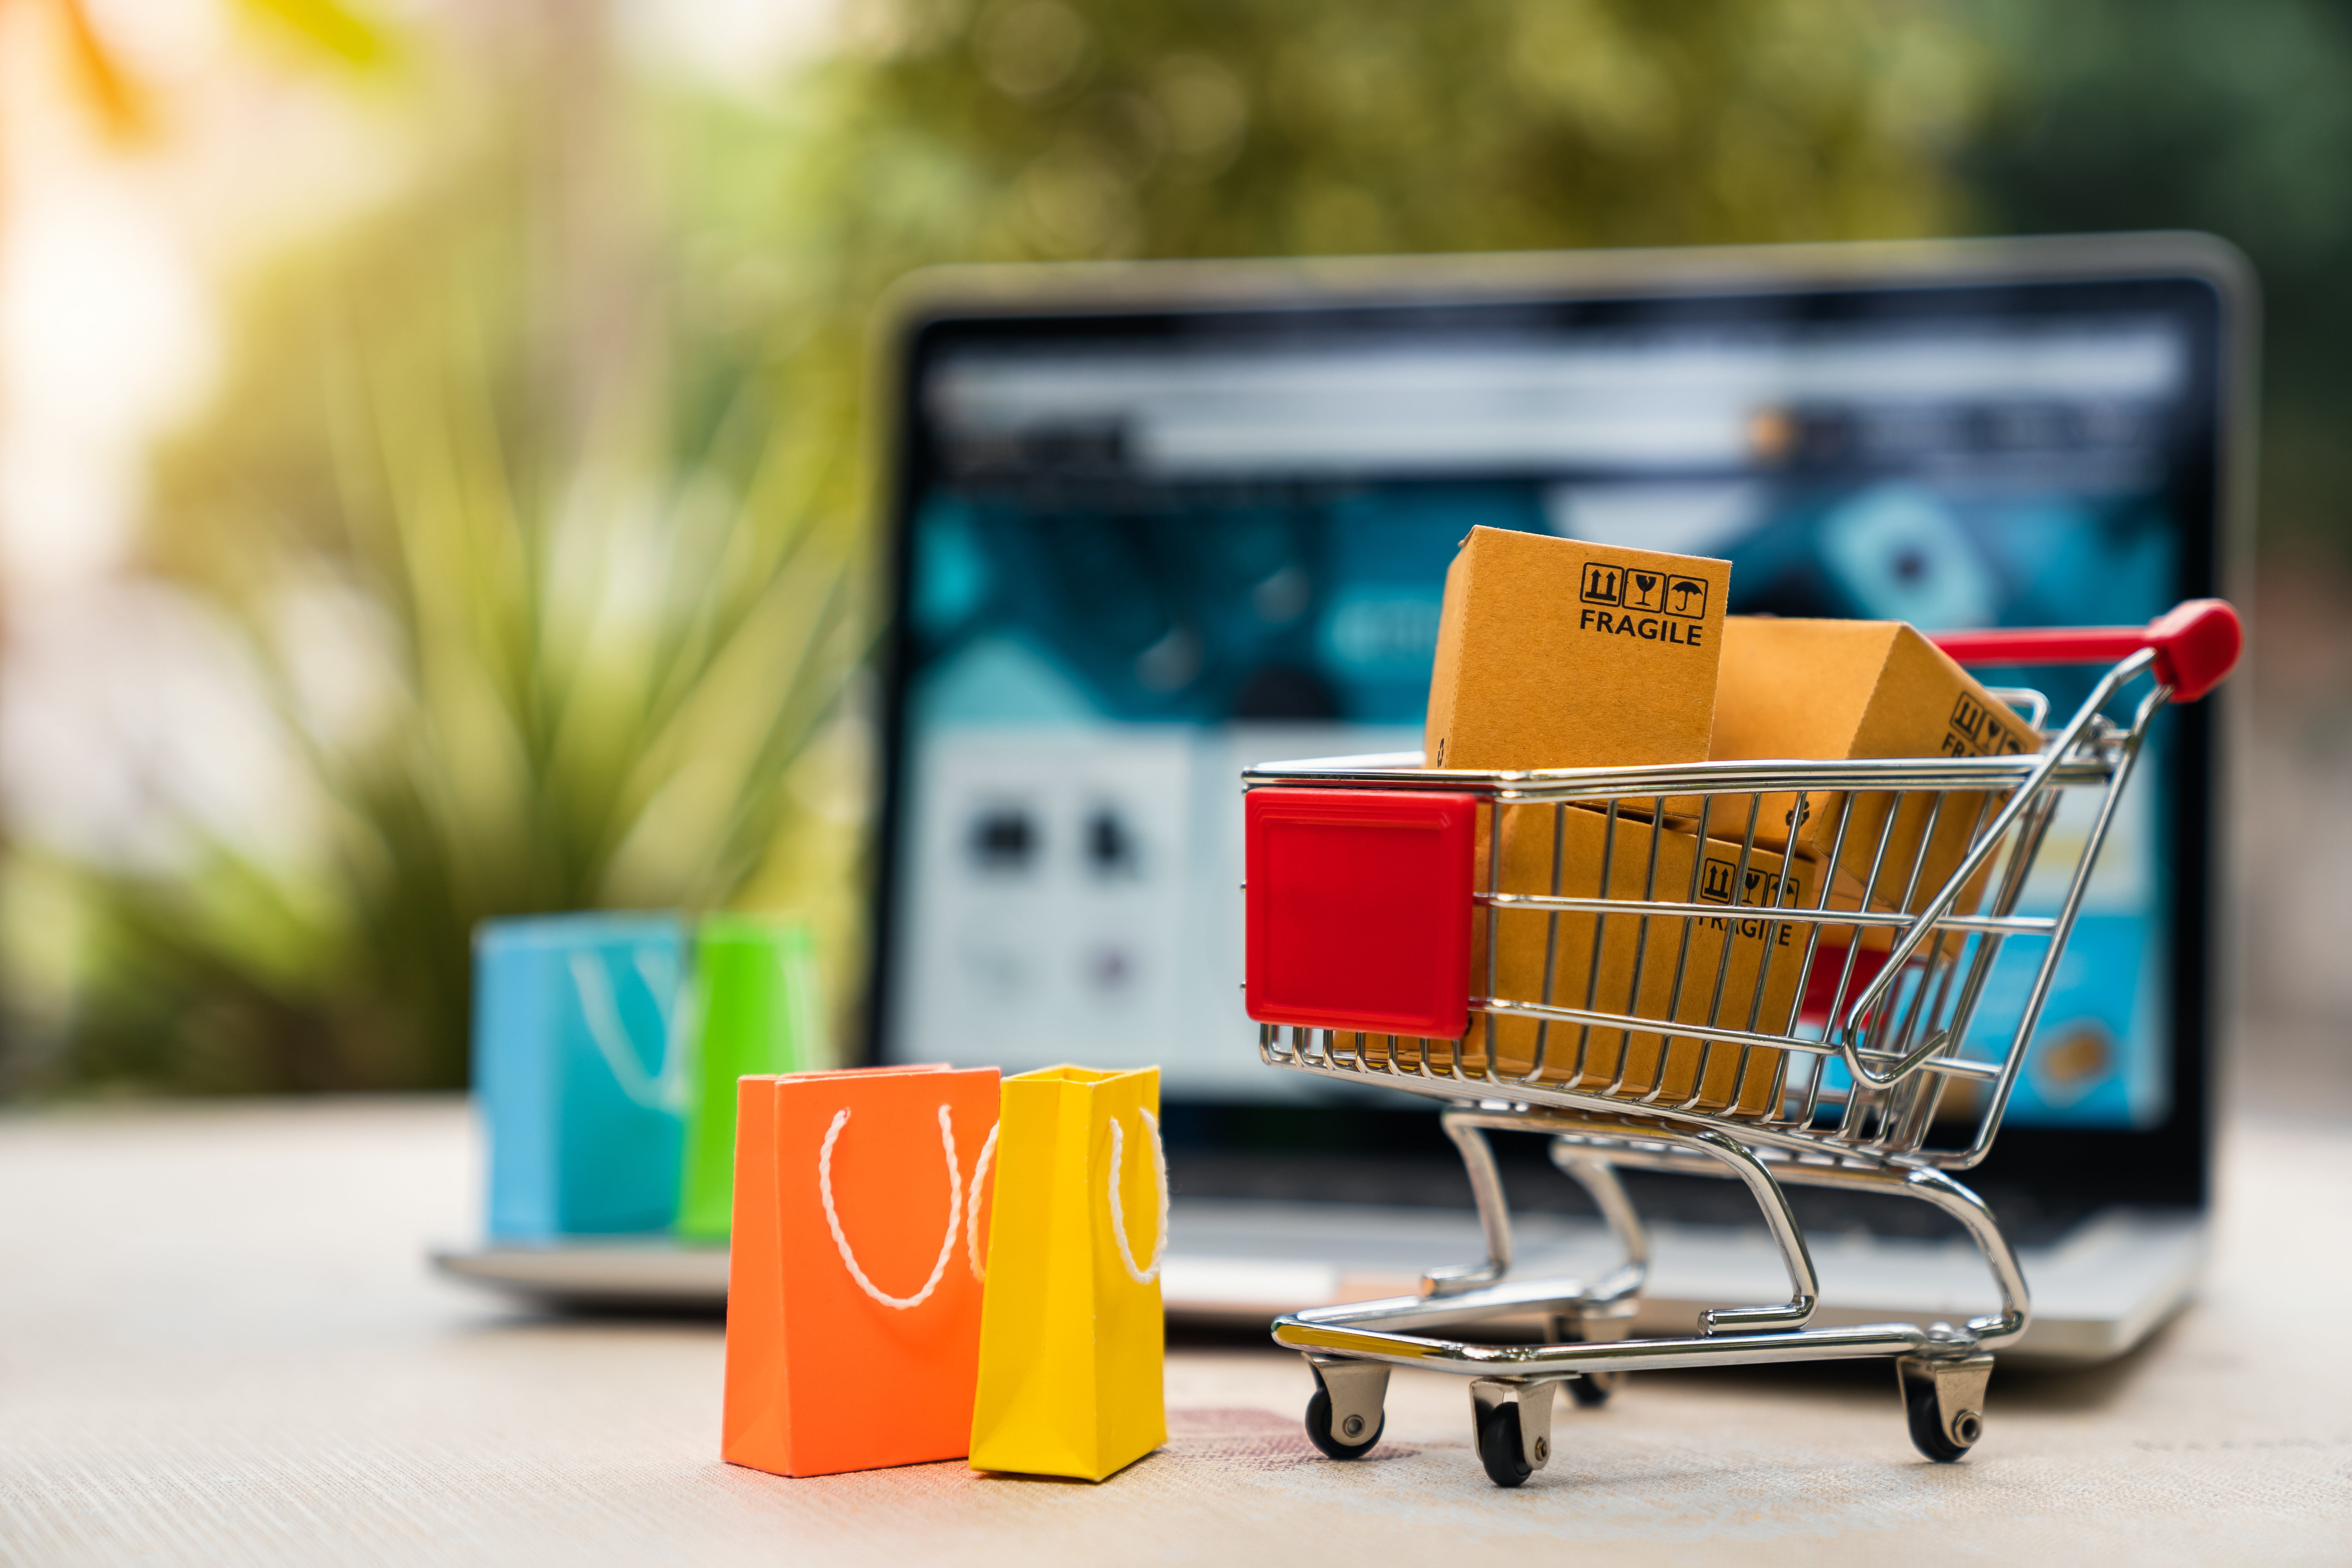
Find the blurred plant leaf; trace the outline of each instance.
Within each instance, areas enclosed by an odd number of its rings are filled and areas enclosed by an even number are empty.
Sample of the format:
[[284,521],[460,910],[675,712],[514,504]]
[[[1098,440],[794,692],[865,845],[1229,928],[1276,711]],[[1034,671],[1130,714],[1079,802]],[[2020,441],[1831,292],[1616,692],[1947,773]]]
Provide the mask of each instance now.
[[[518,388],[525,335],[497,218],[478,214],[451,245],[418,247],[412,208],[267,282],[255,298],[287,317],[260,335],[255,381],[164,467],[167,517],[152,563],[227,612],[241,628],[326,826],[315,841],[239,846],[188,823],[193,858],[166,877],[87,868],[83,881],[99,918],[66,1074],[204,1089],[421,1087],[464,1082],[470,929],[491,915],[600,906],[716,908],[736,896],[805,811],[787,780],[827,731],[861,651],[853,537],[801,503],[809,478],[777,458],[774,413],[743,388],[691,447],[680,447],[663,373],[630,366],[578,441],[551,437]],[[379,664],[363,714],[321,724],[307,667],[325,652],[317,626],[288,631],[288,595],[319,584]],[[467,211],[492,187],[422,197],[431,212]],[[236,1028],[254,1034],[248,1056],[234,1051]]]
[[[156,128],[156,110],[150,92],[127,68],[115,47],[94,21],[87,0],[52,0],[71,77],[81,97],[110,135],[130,142],[152,133]],[[330,57],[353,68],[377,65],[391,57],[392,34],[338,0],[239,0],[239,7],[273,30],[297,41],[306,52]]]
[[381,62],[389,53],[389,37],[379,26],[335,0],[240,0],[241,8],[350,66],[367,66]]
[[82,94],[108,132],[121,138],[131,138],[152,128],[152,110],[144,93],[116,61],[111,48],[91,21],[85,0],[55,0],[73,76]]

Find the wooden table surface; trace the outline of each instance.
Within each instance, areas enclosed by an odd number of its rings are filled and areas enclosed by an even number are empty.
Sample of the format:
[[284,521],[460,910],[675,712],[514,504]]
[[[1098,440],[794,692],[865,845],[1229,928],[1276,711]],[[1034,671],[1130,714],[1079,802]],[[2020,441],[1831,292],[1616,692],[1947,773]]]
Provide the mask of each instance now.
[[2218,1255],[2202,1300],[2141,1352],[2110,1367],[2054,1376],[1996,1372],[1983,1443],[1963,1466],[1928,1466],[1910,1450],[1885,1367],[1647,1373],[1601,1412],[1561,1408],[1551,1466],[1514,1493],[1488,1486],[1468,1445],[1467,1394],[1454,1378],[1399,1373],[1378,1458],[1346,1466],[1316,1458],[1297,1426],[1308,1384],[1297,1358],[1245,1344],[1179,1346],[1168,1362],[1171,1444],[1101,1487],[981,1477],[952,1464],[794,1482],[717,1460],[722,1337],[716,1323],[537,1318],[428,1276],[425,1247],[472,1233],[478,1166],[469,1119],[455,1100],[80,1110],[0,1117],[0,1560],[11,1563],[1434,1563],[1527,1561],[1831,1563],[2352,1563],[2352,1367],[2337,1317],[2352,1300],[2352,1126],[2273,1107],[2229,1127]]

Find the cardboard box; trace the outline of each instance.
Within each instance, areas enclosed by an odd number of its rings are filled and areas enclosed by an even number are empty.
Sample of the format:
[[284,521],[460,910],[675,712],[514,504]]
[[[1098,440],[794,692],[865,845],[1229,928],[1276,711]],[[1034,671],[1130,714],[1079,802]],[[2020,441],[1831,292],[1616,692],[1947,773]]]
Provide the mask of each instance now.
[[[1819,895],[1819,866],[1811,857],[1753,850],[1742,875],[1740,847],[1621,816],[1612,827],[1602,810],[1528,805],[1505,807],[1501,892],[1722,904],[1722,917],[1643,916],[1636,902],[1622,916],[1507,910],[1499,916],[1493,995],[1513,1001],[1544,1003],[1549,960],[1549,1005],[1768,1034],[1785,1033],[1794,1021],[1806,927],[1737,911],[1806,905]],[[1785,1063],[1783,1052],[1524,1018],[1492,1019],[1491,1058],[1501,1073],[1525,1075],[1544,1061],[1543,1081],[1634,1100],[1660,1090],[1654,1103],[1678,1105],[1697,1089],[1696,1109],[1753,1115],[1774,1110]],[[1487,984],[1486,919],[1474,915],[1473,985],[1483,992]],[[1484,1066],[1489,1050],[1488,1020],[1475,1017],[1465,1047],[1468,1065]],[[1475,887],[1487,888],[1484,829]]]
[[[2021,716],[1995,700],[1956,662],[1906,623],[1733,616],[1725,621],[1710,758],[1720,760],[1892,758],[2019,754],[2039,750],[2039,737]],[[1948,795],[1921,855],[1935,797],[1915,794],[1897,811],[1866,902],[1880,910],[1922,909],[1955,870],[1979,828],[2002,803],[2000,795],[1971,793]],[[1832,795],[1803,801],[1786,794],[1761,796],[1755,842],[1826,858],[1835,834],[1842,797]],[[1857,908],[1896,796],[1891,793],[1856,794],[1840,852],[1831,907]],[[1750,796],[1717,800],[1706,825],[1709,837],[1739,841],[1747,832]],[[1699,801],[1681,796],[1668,804],[1671,819],[1695,826]],[[1973,911],[1987,878],[1979,875],[1957,909]]]
[[1432,767],[1485,770],[1655,764],[1704,760],[1711,737],[1724,601],[1730,583],[1728,563],[1609,546],[1480,526],[1465,538],[1448,573],[1425,729],[1425,753]]

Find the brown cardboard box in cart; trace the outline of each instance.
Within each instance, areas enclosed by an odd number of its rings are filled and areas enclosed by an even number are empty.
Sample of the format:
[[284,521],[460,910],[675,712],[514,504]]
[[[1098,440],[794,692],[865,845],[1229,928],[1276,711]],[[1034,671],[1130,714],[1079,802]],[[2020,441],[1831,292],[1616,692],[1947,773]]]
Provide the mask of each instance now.
[[[1432,767],[1486,770],[1637,766],[1704,761],[1710,736],[1729,563],[1482,527],[1466,536],[1448,574],[1426,723],[1425,753]],[[1517,911],[1500,917],[1496,971],[1497,995],[1540,1003],[1549,967],[1555,1004],[1585,1006],[1590,977],[1593,1009],[1690,1022],[1708,1017],[1717,970],[1729,942],[1726,995],[1753,989],[1766,942],[1721,921],[1653,920],[1655,930],[1690,928],[1685,984],[1675,987],[1675,956],[1649,952],[1628,916],[1596,919]],[[1592,1089],[1658,1090],[1671,1103],[1698,1092],[1707,1108],[1769,1103],[1779,1064],[1752,1055],[1746,1073],[1737,1047],[1705,1055],[1697,1042],[1624,1031],[1591,1031],[1517,1018],[1496,1020],[1491,1041],[1499,1070],[1529,1073],[1544,1047],[1545,1079]],[[1589,897],[1601,881],[1607,820],[1597,809],[1509,807],[1501,837],[1506,891],[1552,892],[1555,836],[1566,887]],[[1621,820],[1608,878],[1612,897],[1639,897],[1651,841],[1649,826]],[[1694,836],[1658,835],[1662,898],[1685,897],[1699,855]],[[1781,965],[1759,1029],[1785,1028],[1793,1005],[1795,962]],[[1486,921],[1475,919],[1474,973],[1484,986]],[[1480,1019],[1465,1046],[1479,1063],[1490,1036]],[[1732,865],[1714,869],[1727,901],[1736,847]],[[1777,874],[1780,859],[1768,852],[1755,862]]]
[[[1786,1033],[1793,1025],[1807,926],[1759,917],[1762,909],[1808,906],[1818,895],[1819,863],[1801,850],[1789,857],[1740,846],[1627,818],[1580,806],[1525,804],[1505,806],[1500,892],[1722,905],[1722,916],[1646,915],[1642,902],[1628,901],[1626,913],[1601,915],[1507,909],[1499,916],[1492,993],[1496,998],[1762,1034]],[[1484,1065],[1489,1049],[1498,1072],[1524,1076],[1541,1067],[1545,1083],[1674,1106],[1696,1095],[1693,1109],[1751,1115],[1774,1109],[1785,1066],[1783,1051],[1516,1016],[1475,1019],[1465,1047],[1471,1066]],[[1473,984],[1486,985],[1486,921],[1474,916]],[[1475,887],[1487,889],[1486,835],[1482,827]]]
[[1478,526],[1465,539],[1447,576],[1425,728],[1425,753],[1432,767],[1486,770],[1633,765],[1697,762],[1707,756],[1729,563]]
[[[1906,623],[1733,616],[1727,619],[1710,757],[1717,760],[1894,758],[2016,754],[2038,750],[2040,739],[2021,715],[1994,699],[1957,663]],[[1866,882],[1868,907],[1883,911],[1922,909],[1957,868],[1974,837],[2004,798],[1989,793],[1948,794],[1938,815],[1932,795],[1913,795],[1896,807],[1893,793],[1855,794],[1838,855],[1831,907],[1856,908]],[[1763,795],[1757,815],[1756,843],[1827,858],[1836,833],[1841,796]],[[1739,841],[1746,836],[1750,796],[1717,800],[1706,821],[1709,837]],[[1700,805],[1694,797],[1669,803],[1674,820],[1692,823]],[[1957,909],[1971,912],[1980,897],[1989,869],[1974,879]],[[1865,945],[1885,946],[1884,929],[1871,932]]]

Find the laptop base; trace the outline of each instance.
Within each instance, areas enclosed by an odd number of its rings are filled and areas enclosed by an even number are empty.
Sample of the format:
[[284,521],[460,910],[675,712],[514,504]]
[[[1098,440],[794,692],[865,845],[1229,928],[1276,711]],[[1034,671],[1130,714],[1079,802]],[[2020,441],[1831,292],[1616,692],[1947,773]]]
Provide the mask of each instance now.
[[[1262,1327],[1284,1311],[1413,1292],[1426,1268],[1483,1257],[1476,1216],[1465,1210],[1223,1199],[1177,1199],[1161,1285],[1171,1321],[1229,1328]],[[2193,1211],[2115,1207],[2095,1215],[2050,1243],[2019,1248],[2034,1305],[2025,1337],[2001,1354],[2003,1364],[2085,1365],[2128,1352],[2189,1300],[2207,1251],[2206,1222]],[[725,1309],[728,1249],[655,1236],[441,1248],[431,1255],[436,1271],[550,1310],[716,1313]],[[1823,1328],[1908,1317],[1962,1319],[1989,1309],[1994,1289],[1969,1243],[1853,1231],[1810,1236],[1823,1293],[1812,1324]],[[1689,1333],[1704,1307],[1771,1298],[1786,1289],[1778,1253],[1762,1228],[1653,1221],[1653,1263],[1633,1331],[1658,1335]],[[1518,1278],[1592,1276],[1616,1261],[1600,1222],[1566,1215],[1515,1216]]]

